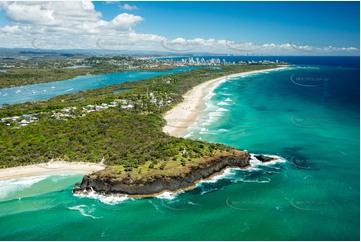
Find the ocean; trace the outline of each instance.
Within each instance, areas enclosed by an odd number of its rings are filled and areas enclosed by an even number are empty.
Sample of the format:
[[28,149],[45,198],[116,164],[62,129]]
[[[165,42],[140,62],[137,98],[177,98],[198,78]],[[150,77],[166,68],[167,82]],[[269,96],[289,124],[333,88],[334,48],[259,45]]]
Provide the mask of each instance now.
[[284,161],[266,165],[253,163],[252,168],[247,170],[231,169],[209,181],[199,183],[195,189],[177,194],[164,194],[157,198],[119,200],[105,197],[81,197],[72,195],[71,191],[75,182],[81,181],[80,175],[56,176],[44,176],[0,181],[0,212],[1,240],[359,240],[360,234],[360,125],[360,74],[358,57],[287,57],[294,66],[285,70],[265,72],[232,79],[219,85],[206,97],[204,108],[196,122],[183,135],[190,138],[225,144],[259,154],[271,154],[283,157]]

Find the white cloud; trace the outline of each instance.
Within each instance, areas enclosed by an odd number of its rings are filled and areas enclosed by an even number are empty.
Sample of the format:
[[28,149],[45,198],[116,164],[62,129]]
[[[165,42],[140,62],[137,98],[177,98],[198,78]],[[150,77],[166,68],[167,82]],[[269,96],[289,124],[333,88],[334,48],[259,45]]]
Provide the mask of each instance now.
[[115,4],[119,2],[120,1],[114,0],[110,1],[105,1],[106,4]]
[[20,33],[22,32],[19,27],[20,26],[16,26],[16,25],[14,26],[6,26],[3,28],[2,29],[3,32],[6,33]]
[[131,28],[131,27],[144,20],[141,16],[136,16],[132,14],[122,13],[124,14],[120,14],[111,21],[112,26],[116,29],[121,30],[130,30]]
[[21,23],[47,25],[45,24],[50,24],[54,23],[54,17],[53,15],[54,11],[49,9],[43,9],[40,4],[33,5],[29,5],[21,4],[13,3],[15,4],[10,4],[6,6],[7,13],[7,17],[8,17],[10,21]]
[[[181,37],[173,39],[168,39],[164,36],[148,33],[137,33],[133,28],[138,24],[144,21],[143,17],[127,13],[121,13],[109,21],[103,20],[101,12],[96,11],[91,1],[61,2],[0,2],[0,7],[4,12],[10,23],[0,28],[0,47],[17,47],[47,49],[101,49],[118,51],[137,50],[176,52],[201,52],[235,54],[259,54],[282,55],[304,55],[359,54],[359,49],[354,47],[313,46],[307,44],[281,43],[283,44],[269,43],[238,42],[229,40],[205,39],[201,38],[187,39]],[[137,7],[123,4],[122,8],[133,11]]]
[[50,33],[65,34],[103,34],[106,32],[109,34],[115,34],[120,31],[132,31],[132,27],[143,20],[142,16],[138,16],[131,14],[124,13],[117,15],[112,21],[105,21],[101,19],[102,14],[94,9],[94,4],[90,1],[81,1],[76,2],[29,2],[9,3],[11,2],[2,3],[0,6],[5,12],[10,24],[0,29],[1,32],[6,33],[15,32],[13,31],[36,34],[43,33],[43,34]]
[[120,5],[121,8],[125,10],[129,10],[130,11],[139,9],[138,8],[138,7],[134,5],[130,5],[126,3],[124,5]]

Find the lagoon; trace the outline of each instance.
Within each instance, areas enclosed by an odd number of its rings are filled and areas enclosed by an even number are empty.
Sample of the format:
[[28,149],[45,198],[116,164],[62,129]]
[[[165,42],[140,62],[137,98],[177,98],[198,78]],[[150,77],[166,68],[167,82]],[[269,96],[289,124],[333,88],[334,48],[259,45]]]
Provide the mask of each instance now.
[[111,73],[98,75],[79,76],[71,79],[52,82],[28,85],[0,89],[0,106],[7,104],[12,104],[37,101],[49,99],[56,96],[73,93],[80,91],[99,88],[110,85],[146,79],[158,76],[178,73],[197,69],[197,67],[183,67],[170,70],[162,71],[148,71],[126,72]]

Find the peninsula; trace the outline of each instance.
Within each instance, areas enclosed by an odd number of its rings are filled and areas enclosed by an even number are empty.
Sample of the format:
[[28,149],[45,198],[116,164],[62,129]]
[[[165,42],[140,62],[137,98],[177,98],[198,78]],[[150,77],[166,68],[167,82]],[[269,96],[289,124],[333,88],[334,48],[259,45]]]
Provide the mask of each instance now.
[[[138,176],[131,173],[121,172],[112,167],[84,176],[82,182],[77,184],[73,191],[79,194],[87,194],[92,192],[96,192],[105,195],[115,194],[130,195],[133,197],[151,197],[164,192],[174,192],[181,189],[187,190],[195,186],[197,182],[211,177],[215,174],[222,172],[227,168],[235,167],[240,168],[246,168],[250,167],[250,154],[246,151],[241,151],[228,147],[221,147],[205,156],[203,156],[186,160],[182,158],[180,164],[177,164],[177,158],[173,158],[172,165],[166,168],[162,167],[156,172],[150,170],[150,169]],[[219,84],[233,77],[257,73],[271,70],[263,70],[251,71],[233,74],[206,81],[194,87],[183,96],[183,100],[170,110],[165,113],[164,118],[167,122],[163,127],[163,132],[176,136],[185,131],[189,125],[195,122],[204,102],[204,97]],[[259,155],[254,157],[262,162],[268,162],[276,160],[276,158]],[[182,153],[182,157],[188,157],[184,155],[188,152],[183,148]],[[271,68],[272,70],[280,70],[287,67]]]
[[[29,102],[23,104],[5,105],[0,109],[0,151],[0,166],[7,169],[12,166],[10,173],[2,169],[3,179],[43,174],[79,173],[79,166],[75,165],[74,160],[79,164],[89,162],[94,165],[84,164],[82,174],[90,172],[74,189],[75,194],[93,191],[106,194],[125,194],[137,196],[150,196],[165,191],[173,191],[190,188],[202,179],[206,179],[228,167],[247,168],[250,164],[250,154],[225,145],[176,137],[197,118],[198,113],[202,108],[204,96],[218,84],[236,75],[243,75],[268,70],[284,68],[284,66],[273,63],[249,64],[225,65],[220,68],[206,67],[170,75],[165,75],[139,81],[128,82],[55,97],[45,101]],[[62,167],[55,169],[46,169],[54,166],[53,160],[61,162]],[[273,159],[265,157],[262,161],[266,162]]]

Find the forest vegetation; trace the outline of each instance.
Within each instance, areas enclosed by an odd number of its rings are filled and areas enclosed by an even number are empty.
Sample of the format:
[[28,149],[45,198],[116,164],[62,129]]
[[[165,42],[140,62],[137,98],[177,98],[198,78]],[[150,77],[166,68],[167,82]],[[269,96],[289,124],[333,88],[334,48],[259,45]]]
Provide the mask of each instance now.
[[[0,168],[10,167],[33,164],[55,160],[94,162],[104,161],[106,165],[116,173],[133,177],[155,172],[175,170],[200,161],[204,158],[231,151],[233,147],[196,140],[172,137],[162,132],[162,128],[165,124],[163,117],[164,113],[182,100],[182,96],[193,87],[205,81],[230,74],[277,67],[274,63],[267,65],[243,65],[225,66],[220,69],[210,68],[204,68],[171,75],[164,75],[145,80],[124,83],[55,97],[49,100],[10,105],[4,105],[0,110],[0,118],[27,115],[36,115],[39,121],[24,127],[14,124],[7,126],[0,123]],[[119,100],[126,100],[132,103],[133,107],[125,110],[121,105],[97,112],[81,113],[85,106],[113,102]],[[57,119],[50,115],[68,107],[76,107],[75,115],[64,119]],[[115,92],[121,89],[127,89],[123,92]]]

